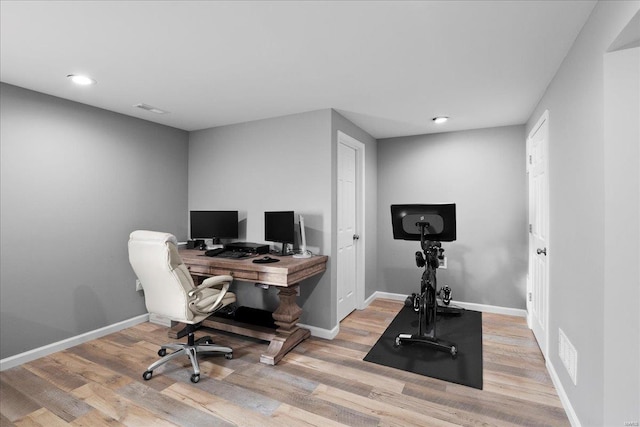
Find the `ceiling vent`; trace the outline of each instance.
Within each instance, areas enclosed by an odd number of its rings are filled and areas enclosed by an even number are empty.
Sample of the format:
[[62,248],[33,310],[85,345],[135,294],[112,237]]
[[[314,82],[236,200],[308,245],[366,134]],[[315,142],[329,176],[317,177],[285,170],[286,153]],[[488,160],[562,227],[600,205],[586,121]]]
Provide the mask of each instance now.
[[168,112],[152,106],[143,103],[139,103],[139,104],[134,105],[134,107],[158,114],[164,114],[168,113]]

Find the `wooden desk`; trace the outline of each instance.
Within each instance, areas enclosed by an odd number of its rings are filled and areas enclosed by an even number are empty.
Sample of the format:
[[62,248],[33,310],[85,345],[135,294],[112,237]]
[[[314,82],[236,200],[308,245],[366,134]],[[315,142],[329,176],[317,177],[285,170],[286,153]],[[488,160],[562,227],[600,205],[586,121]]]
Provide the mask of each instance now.
[[241,323],[219,317],[211,316],[203,321],[203,326],[261,339],[270,342],[267,352],[261,355],[260,362],[274,366],[289,351],[299,343],[310,336],[309,330],[296,326],[303,311],[295,302],[300,282],[326,270],[327,256],[315,256],[304,259],[297,259],[290,256],[284,257],[270,256],[281,260],[275,263],[261,264],[251,262],[257,257],[233,259],[204,256],[201,250],[180,250],[180,254],[196,283],[207,277],[218,275],[231,275],[237,280],[270,285],[279,287],[279,305],[272,315],[278,328],[274,329]]

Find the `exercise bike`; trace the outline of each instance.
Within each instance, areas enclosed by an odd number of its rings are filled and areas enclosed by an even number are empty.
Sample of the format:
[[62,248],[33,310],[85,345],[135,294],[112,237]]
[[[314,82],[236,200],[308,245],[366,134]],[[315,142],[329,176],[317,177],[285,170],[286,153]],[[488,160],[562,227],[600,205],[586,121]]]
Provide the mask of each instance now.
[[[396,348],[404,343],[419,343],[424,344],[436,350],[449,353],[454,359],[459,352],[456,344],[438,338],[436,332],[436,318],[437,314],[458,316],[464,309],[449,306],[451,299],[451,289],[447,286],[437,289],[436,271],[440,264],[444,251],[440,241],[428,240],[426,236],[431,235],[438,237],[439,233],[444,240],[455,240],[455,205],[444,205],[453,207],[453,214],[439,205],[402,205],[403,211],[398,211],[399,207],[392,206],[392,214],[403,221],[396,220],[398,230],[397,235],[394,227],[394,237],[406,240],[416,240],[418,230],[422,250],[415,253],[416,264],[420,268],[425,267],[421,280],[420,293],[410,295],[404,303],[418,313],[419,330],[415,334],[401,333],[394,339]],[[448,217],[450,229],[453,222],[453,232],[446,233],[444,222],[440,212],[424,214],[412,212],[416,207],[444,209],[444,216]],[[425,220],[430,217],[436,220],[437,224],[432,224]],[[443,303],[438,304],[438,295]],[[440,233],[432,232],[439,229]]]

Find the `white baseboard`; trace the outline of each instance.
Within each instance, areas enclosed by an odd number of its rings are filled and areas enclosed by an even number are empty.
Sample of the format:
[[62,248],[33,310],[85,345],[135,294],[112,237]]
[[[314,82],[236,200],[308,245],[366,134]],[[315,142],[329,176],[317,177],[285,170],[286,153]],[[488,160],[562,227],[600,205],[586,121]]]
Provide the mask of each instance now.
[[464,302],[453,301],[453,304],[462,307],[466,309],[484,312],[488,313],[501,314],[515,316],[525,318],[527,317],[527,312],[523,309],[518,309],[506,307],[497,306]]
[[403,301],[407,298],[407,294],[387,293],[389,292],[376,291],[367,299],[367,303],[365,307],[367,306],[373,301],[378,298],[394,300],[399,301]]
[[126,320],[75,336],[37,348],[12,356],[0,360],[0,372],[48,355],[101,337],[144,322],[149,320],[149,314],[144,314],[130,319]]
[[339,325],[336,326],[331,330],[303,324],[298,323],[298,326],[306,329],[310,330],[312,336],[329,340],[334,339],[338,335],[339,331]]
[[566,393],[562,384],[552,363],[548,359],[546,362],[546,366],[557,392],[566,414],[570,422],[573,427],[581,427],[581,424],[576,414]]
[[[490,313],[509,315],[526,318],[527,314],[526,310],[490,305],[456,301],[452,301],[452,305],[461,307],[466,309]],[[407,298],[407,294],[400,294],[377,291],[375,293],[365,300],[364,307],[365,309],[374,299],[381,298],[399,301],[403,301]]]
[[359,310],[363,310],[369,306],[378,296],[376,295],[379,293],[375,292],[371,295],[371,296],[365,299],[358,308]]

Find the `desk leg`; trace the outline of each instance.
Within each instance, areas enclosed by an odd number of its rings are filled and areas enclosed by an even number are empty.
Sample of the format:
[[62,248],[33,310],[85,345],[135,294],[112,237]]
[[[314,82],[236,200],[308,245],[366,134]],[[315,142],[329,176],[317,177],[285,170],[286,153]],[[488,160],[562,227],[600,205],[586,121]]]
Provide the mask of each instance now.
[[282,357],[299,343],[310,336],[310,331],[297,326],[302,310],[295,302],[299,285],[298,284],[285,288],[281,288],[278,294],[280,302],[278,307],[273,313],[273,317],[278,328],[274,337],[270,343],[266,353],[261,355],[260,362],[270,365],[274,365],[278,363]]

